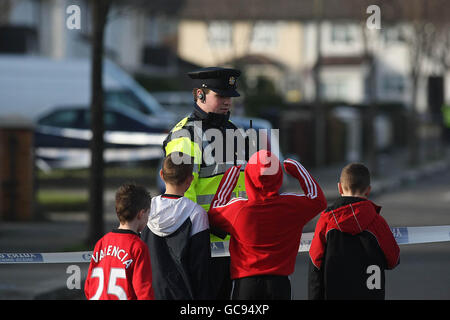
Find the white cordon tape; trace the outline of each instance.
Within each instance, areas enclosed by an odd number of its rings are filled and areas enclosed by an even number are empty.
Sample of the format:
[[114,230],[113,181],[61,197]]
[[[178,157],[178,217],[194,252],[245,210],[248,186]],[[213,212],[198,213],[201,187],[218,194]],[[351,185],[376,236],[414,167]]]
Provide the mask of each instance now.
[[[0,253],[0,264],[40,263],[89,263],[91,258],[92,251],[82,251],[80,252],[68,252],[46,253]],[[404,227],[394,227],[390,229],[399,245],[450,241],[450,225],[445,225],[441,226]],[[215,242],[211,243],[211,257],[222,257],[229,256],[229,241]],[[299,248],[299,252],[308,252],[310,247],[311,241],[313,237],[313,232],[302,234],[301,240]]]

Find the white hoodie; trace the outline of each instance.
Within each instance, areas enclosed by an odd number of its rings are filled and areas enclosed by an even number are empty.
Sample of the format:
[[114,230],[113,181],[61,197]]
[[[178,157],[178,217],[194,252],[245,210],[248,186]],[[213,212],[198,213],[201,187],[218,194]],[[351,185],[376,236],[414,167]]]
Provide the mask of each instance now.
[[208,217],[204,209],[199,205],[187,198],[168,195],[160,195],[151,199],[151,209],[147,226],[153,233],[161,237],[165,237],[175,232],[189,217],[192,224],[191,232],[191,236],[196,234],[209,228]]
[[206,299],[210,298],[209,289],[209,266],[211,252],[210,248],[208,215],[202,207],[187,198],[179,196],[165,194],[152,198],[151,209],[147,226],[141,234],[141,239],[147,244],[150,254],[152,270],[152,283],[156,299],[171,300]]

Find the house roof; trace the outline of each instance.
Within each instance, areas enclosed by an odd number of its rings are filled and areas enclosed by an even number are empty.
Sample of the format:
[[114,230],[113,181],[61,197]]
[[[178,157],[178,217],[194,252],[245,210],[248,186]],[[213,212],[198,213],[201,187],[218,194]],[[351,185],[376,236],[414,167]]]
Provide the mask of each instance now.
[[365,63],[368,63],[373,58],[369,56],[365,56],[359,55],[361,56],[323,56],[321,59],[321,66],[346,66],[357,65],[355,66],[361,65]]
[[233,65],[237,64],[254,65],[271,65],[275,66],[280,69],[283,69],[287,67],[280,62],[265,55],[259,54],[249,54],[247,55],[246,55],[230,61]]
[[169,7],[171,2],[177,2],[176,14],[182,18],[200,20],[289,20],[314,20],[318,13],[322,10],[322,18],[328,20],[358,20],[365,21],[370,14],[366,12],[369,5],[379,5],[382,21],[387,23],[415,19],[447,21],[450,14],[450,9],[445,0],[392,0],[388,1],[374,0],[253,0],[224,0],[220,1],[204,0],[164,0]]

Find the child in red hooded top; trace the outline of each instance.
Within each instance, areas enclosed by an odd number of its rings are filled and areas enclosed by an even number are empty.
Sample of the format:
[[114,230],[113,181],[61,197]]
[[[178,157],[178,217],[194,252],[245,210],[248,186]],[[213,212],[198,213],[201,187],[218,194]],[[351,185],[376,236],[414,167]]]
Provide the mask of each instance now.
[[305,194],[287,193],[278,193],[284,179],[280,162],[276,156],[269,151],[261,150],[251,157],[245,169],[245,183],[248,199],[240,198],[229,200],[239,177],[239,167],[231,167],[224,175],[211,205],[209,212],[210,223],[227,232],[231,235],[229,250],[231,263],[230,270],[233,286],[232,299],[291,299],[291,288],[288,276],[294,272],[296,258],[304,225],[320,212],[326,208],[326,200],[320,187],[301,164],[294,160],[288,159],[284,161],[284,167],[287,173],[298,179],[299,183]]
[[370,173],[367,167],[360,163],[351,163],[342,169],[338,185],[338,189],[341,196],[328,208],[321,215],[317,223],[314,235],[309,252],[311,260],[308,281],[308,298],[312,300],[351,300],[372,299],[383,300],[385,296],[385,270],[393,269],[399,264],[400,250],[396,241],[386,221],[380,214],[381,208],[368,199],[371,190],[370,181]]

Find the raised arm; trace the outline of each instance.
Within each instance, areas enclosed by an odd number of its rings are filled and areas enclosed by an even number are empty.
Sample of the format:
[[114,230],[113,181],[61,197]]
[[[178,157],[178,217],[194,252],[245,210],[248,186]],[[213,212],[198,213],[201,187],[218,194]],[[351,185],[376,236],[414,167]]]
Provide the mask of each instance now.
[[216,208],[220,206],[224,205],[228,203],[231,197],[232,192],[236,186],[240,173],[240,166],[233,166],[227,170],[222,178],[218,188],[214,197],[211,203],[211,208]]
[[309,212],[311,216],[309,218],[313,217],[317,214],[325,209],[327,205],[327,202],[322,190],[319,185],[315,180],[309,173],[298,161],[291,159],[286,159],[283,163],[286,172],[298,180],[303,191],[308,201],[304,201],[305,199],[298,201],[302,201],[302,205],[310,208]]
[[208,214],[211,227],[216,227],[224,230],[228,232],[229,227],[234,219],[232,218],[237,211],[232,209],[233,205],[241,199],[234,199],[230,201],[233,191],[237,183],[239,177],[240,171],[240,166],[233,166],[227,170],[222,178],[218,188],[214,197],[211,204]]

